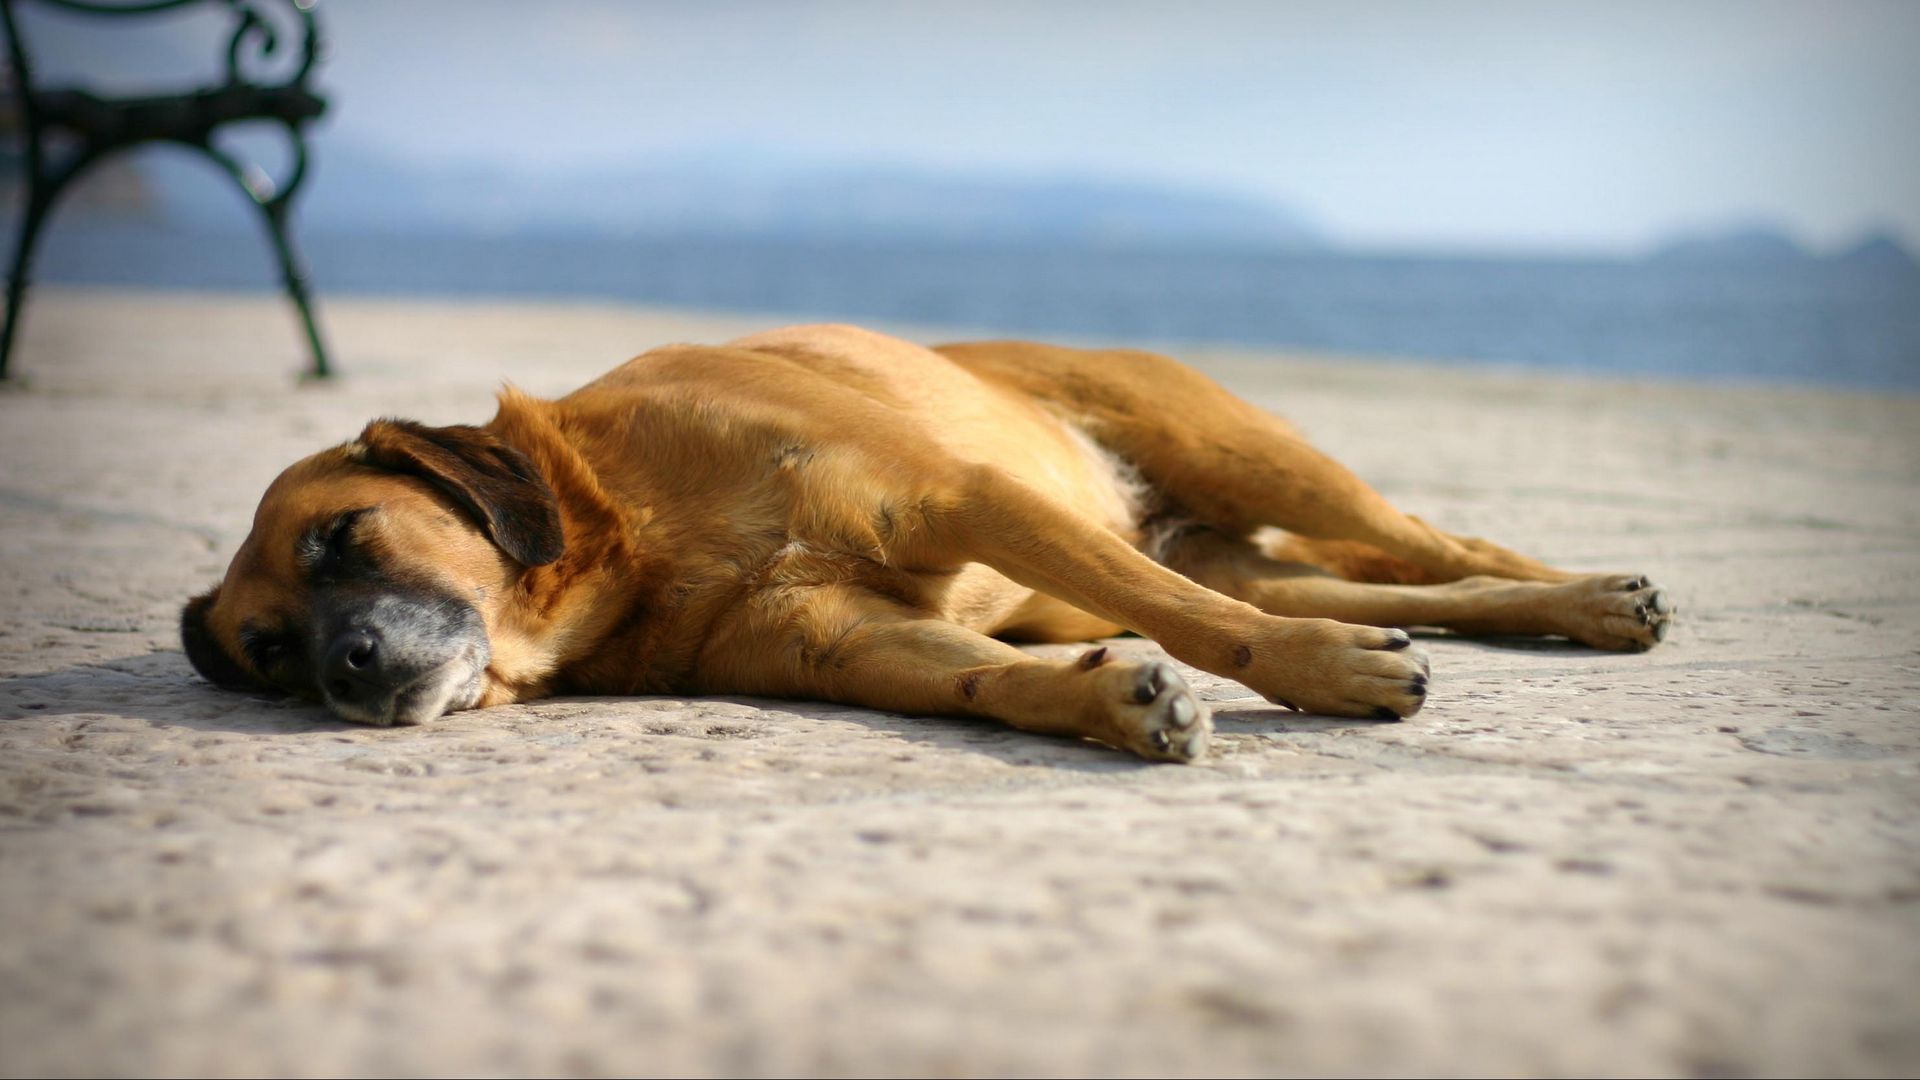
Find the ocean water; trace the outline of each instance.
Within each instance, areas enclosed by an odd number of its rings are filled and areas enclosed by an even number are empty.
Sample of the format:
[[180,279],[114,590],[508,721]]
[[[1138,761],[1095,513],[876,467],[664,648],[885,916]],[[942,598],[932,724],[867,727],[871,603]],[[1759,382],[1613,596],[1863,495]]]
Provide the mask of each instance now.
[[[320,234],[300,238],[322,301],[328,293],[597,298],[809,318],[878,319],[947,325],[1012,336],[1059,336],[1121,344],[1228,343],[1605,373],[1816,383],[1920,391],[1920,271],[1820,261],[1714,266],[1637,261],[1410,258],[1189,251],[1111,252],[955,244],[923,245],[722,237],[624,239],[602,236],[425,236]],[[55,221],[38,263],[38,281],[269,290],[278,288],[264,237],[250,232],[185,234],[147,225]]]

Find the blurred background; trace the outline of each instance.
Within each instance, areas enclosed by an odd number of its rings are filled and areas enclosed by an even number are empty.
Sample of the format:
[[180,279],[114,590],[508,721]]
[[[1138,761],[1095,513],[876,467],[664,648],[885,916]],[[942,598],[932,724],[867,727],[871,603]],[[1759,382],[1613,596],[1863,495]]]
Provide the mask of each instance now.
[[[315,8],[328,46],[314,83],[332,107],[318,129],[295,230],[321,301],[344,294],[581,297],[806,319],[878,319],[985,333],[1138,344],[1223,343],[1625,373],[1920,389],[1920,4],[1898,2],[1428,3],[637,3],[612,0],[326,0]],[[277,291],[268,245],[238,191],[207,162],[185,151],[150,148],[96,173],[55,212],[36,281]],[[231,20],[205,6],[127,26],[20,3],[42,81],[140,93],[217,80]],[[233,148],[284,176],[286,140],[258,131],[234,135]],[[10,234],[20,189],[17,139],[0,149]]]

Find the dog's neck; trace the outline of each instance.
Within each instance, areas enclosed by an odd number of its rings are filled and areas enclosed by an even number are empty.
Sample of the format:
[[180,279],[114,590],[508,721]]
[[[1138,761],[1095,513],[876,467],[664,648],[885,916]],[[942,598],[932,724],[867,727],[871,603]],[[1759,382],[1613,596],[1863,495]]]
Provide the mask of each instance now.
[[[652,516],[651,508],[624,504],[604,490],[599,473],[554,421],[551,405],[509,388],[501,394],[498,413],[487,427],[496,437],[528,456],[543,475],[557,498],[566,550],[555,563],[523,569],[489,619],[494,658],[488,672],[494,683],[487,704],[537,697],[566,686],[572,669],[642,611],[658,607],[664,594],[665,567],[649,557],[642,536]],[[626,604],[606,604],[609,595],[627,598]]]

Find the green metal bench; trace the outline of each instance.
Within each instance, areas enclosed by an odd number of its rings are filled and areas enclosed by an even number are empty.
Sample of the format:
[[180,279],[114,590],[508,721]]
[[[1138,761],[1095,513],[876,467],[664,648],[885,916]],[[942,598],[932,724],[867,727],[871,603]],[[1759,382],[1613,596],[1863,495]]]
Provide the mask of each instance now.
[[[227,44],[224,83],[181,94],[107,98],[80,88],[36,86],[15,11],[16,0],[0,0],[0,17],[7,34],[15,94],[23,130],[26,191],[7,284],[7,313],[0,334],[0,379],[5,381],[39,234],[60,193],[86,170],[111,154],[145,144],[165,142],[191,147],[223,167],[260,211],[274,247],[284,285],[300,316],[311,352],[310,377],[326,378],[331,372],[300,261],[289,234],[291,208],[308,170],[305,127],[324,113],[327,102],[306,85],[321,43],[310,0],[276,0],[289,13],[299,35],[297,63],[285,82],[260,85],[242,73],[243,51],[256,48],[261,56],[281,54],[283,35],[262,11],[267,0],[152,0],[118,4],[87,0],[34,0],[51,7],[97,16],[150,15],[204,2],[228,10],[236,22]],[[228,124],[264,121],[283,126],[292,146],[290,175],[278,184],[213,143],[215,133]]]

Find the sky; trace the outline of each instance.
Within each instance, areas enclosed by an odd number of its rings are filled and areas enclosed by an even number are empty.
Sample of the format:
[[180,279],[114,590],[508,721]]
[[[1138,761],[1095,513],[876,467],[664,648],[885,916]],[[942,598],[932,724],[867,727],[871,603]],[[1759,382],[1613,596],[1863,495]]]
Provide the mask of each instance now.
[[469,163],[539,172],[608,172],[655,163],[736,155],[805,165],[906,167],[981,176],[1103,178],[1215,189],[1271,200],[1301,213],[1342,243],[1380,249],[1641,251],[1676,230],[1773,220],[1816,248],[1833,248],[1876,226],[1920,241],[1920,2],[1827,2],[1319,3],[1132,2],[640,3],[611,0],[322,0],[318,10],[333,44],[319,81],[335,103],[321,142],[433,168]]

